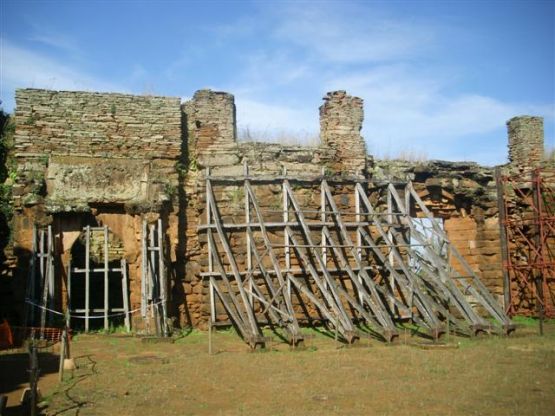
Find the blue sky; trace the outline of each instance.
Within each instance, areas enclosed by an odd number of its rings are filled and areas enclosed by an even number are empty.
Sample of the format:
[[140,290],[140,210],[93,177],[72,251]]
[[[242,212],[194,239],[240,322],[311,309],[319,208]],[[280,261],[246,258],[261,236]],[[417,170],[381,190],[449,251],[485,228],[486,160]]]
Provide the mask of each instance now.
[[263,1],[180,1],[50,1],[0,0],[1,10],[0,98],[6,111],[14,110],[14,88],[30,87],[66,90],[106,91],[190,97],[199,89],[206,87],[235,94],[239,127],[260,138],[293,137],[309,141],[318,133],[318,109],[325,92],[341,88],[366,100],[363,133],[370,154],[393,157],[403,153],[435,159],[472,160],[488,165],[506,162],[506,120],[516,115],[529,114],[545,116],[546,144],[554,147],[555,115],[555,1]]

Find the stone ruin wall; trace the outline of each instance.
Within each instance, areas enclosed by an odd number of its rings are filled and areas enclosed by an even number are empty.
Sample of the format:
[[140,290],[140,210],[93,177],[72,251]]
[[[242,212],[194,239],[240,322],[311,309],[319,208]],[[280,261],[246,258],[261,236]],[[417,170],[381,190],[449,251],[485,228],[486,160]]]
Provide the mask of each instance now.
[[16,112],[15,156],[17,163],[17,179],[12,192],[15,215],[13,225],[13,252],[18,260],[15,273],[14,296],[21,316],[28,261],[32,246],[33,225],[52,225],[55,236],[55,253],[61,257],[61,263],[56,266],[57,287],[63,291],[71,248],[84,226],[94,221],[99,225],[107,225],[124,244],[124,256],[128,263],[131,305],[135,307],[140,301],[140,237],[143,217],[151,221],[161,215],[169,220],[167,235],[168,240],[176,241],[179,206],[177,198],[179,176],[176,167],[182,156],[181,110],[179,98],[81,92],[50,91],[33,89],[23,89],[16,92]]
[[[18,163],[18,180],[14,187],[15,220],[13,245],[20,260],[14,277],[15,299],[22,300],[33,224],[53,224],[56,232],[63,233],[56,244],[64,262],[68,260],[69,250],[83,224],[82,213],[89,213],[101,224],[107,224],[123,242],[130,275],[131,310],[140,303],[140,236],[142,219],[153,220],[161,215],[167,225],[166,240],[168,244],[173,310],[181,325],[203,326],[209,313],[207,284],[199,276],[207,267],[205,236],[198,232],[198,226],[205,223],[205,169],[218,176],[242,176],[245,160],[252,175],[281,174],[286,168],[288,175],[338,174],[381,179],[412,179],[418,192],[435,215],[444,219],[445,228],[452,241],[489,288],[502,299],[502,277],[494,170],[473,163],[374,161],[366,155],[364,141],[360,134],[363,117],[362,100],[340,91],[328,93],[320,110],[321,145],[313,147],[289,146],[267,143],[238,143],[236,136],[235,107],[233,95],[207,90],[198,91],[191,100],[181,104],[178,98],[49,91],[28,89],[17,91],[16,132],[16,156]],[[240,205],[234,188],[222,188],[216,196],[230,210],[221,214],[235,216]],[[273,210],[281,197],[277,189],[266,187],[255,190],[265,210]],[[319,208],[319,190],[303,189],[296,195],[309,207]],[[343,209],[353,207],[353,190],[347,187],[336,192]],[[530,155],[518,141],[512,139],[510,146],[516,153]],[[237,247],[244,246],[244,242],[232,239]],[[521,128],[521,136],[526,142],[527,132]]]
[[[424,162],[376,161],[373,170],[373,177],[411,179],[415,189],[435,217],[443,219],[443,226],[455,248],[464,256],[468,263],[499,301],[503,302],[502,266],[495,175],[494,169],[480,166],[472,162],[452,162],[434,161]],[[453,266],[463,275],[468,274],[454,261]],[[423,213],[414,213],[415,216],[422,217]]]
[[[285,172],[291,177],[319,177],[324,170],[327,174],[340,174],[363,177],[366,173],[366,154],[364,142],[360,134],[362,123],[362,100],[348,95],[343,91],[328,93],[320,110],[322,143],[316,147],[288,146],[270,143],[237,142],[236,134],[234,97],[230,94],[203,90],[196,93],[192,99],[183,105],[187,128],[189,169],[185,183],[187,225],[186,230],[185,271],[183,283],[186,304],[180,306],[180,321],[202,326],[206,324],[210,310],[208,280],[200,278],[200,273],[207,270],[208,254],[206,234],[198,232],[198,226],[206,224],[206,195],[205,178],[207,168],[212,176],[227,177],[244,176],[244,163],[248,165],[249,175],[281,175]],[[221,209],[221,215],[228,222],[244,222],[244,194],[238,186],[215,187],[216,199]],[[254,186],[262,212],[281,210],[281,185]],[[230,242],[241,269],[246,269],[246,243],[241,233],[229,233]],[[320,206],[319,189],[297,189],[296,194],[303,206],[317,210]],[[342,139],[357,149],[357,153],[338,150],[338,144]],[[264,216],[266,221],[281,221],[282,213],[270,212]],[[217,320],[226,321],[225,311],[221,305],[217,305]],[[342,208],[354,204],[353,189],[340,191],[351,194]],[[272,242],[283,242],[283,234],[269,233]],[[292,255],[292,268],[298,265]],[[224,259],[224,266],[230,265]]]

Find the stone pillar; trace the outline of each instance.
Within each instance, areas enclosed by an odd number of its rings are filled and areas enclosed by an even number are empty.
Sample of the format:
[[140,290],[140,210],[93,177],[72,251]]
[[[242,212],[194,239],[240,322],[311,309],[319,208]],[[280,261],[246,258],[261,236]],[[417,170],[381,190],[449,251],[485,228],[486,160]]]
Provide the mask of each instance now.
[[509,160],[511,165],[517,167],[534,167],[540,164],[543,158],[544,152],[544,142],[543,121],[543,117],[525,116],[511,118],[507,123],[509,142]]
[[363,99],[356,97],[349,96],[345,91],[341,91],[328,92],[324,98],[325,103],[320,108],[320,136],[322,143],[335,151],[335,156],[334,161],[331,167],[336,173],[343,173],[351,175],[364,175],[366,168],[366,149],[364,140],[360,134],[363,120]]
[[234,151],[236,147],[236,112],[233,94],[218,92],[207,89],[197,91],[191,100],[183,105],[183,109],[187,122],[189,155],[194,158],[199,167],[222,166],[238,163],[238,157]]

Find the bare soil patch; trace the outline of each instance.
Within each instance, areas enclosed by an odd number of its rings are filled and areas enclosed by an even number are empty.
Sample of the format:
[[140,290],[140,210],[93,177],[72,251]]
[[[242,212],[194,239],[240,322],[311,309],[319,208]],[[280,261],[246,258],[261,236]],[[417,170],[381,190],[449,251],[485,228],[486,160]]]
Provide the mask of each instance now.
[[138,338],[96,335],[77,335],[71,347],[78,369],[61,384],[40,385],[46,396],[45,415],[319,415],[551,415],[555,406],[555,323],[548,323],[545,337],[536,336],[534,327],[519,328],[518,336],[506,338],[496,336],[472,339],[450,337],[447,347],[419,349],[413,345],[424,341],[417,337],[403,336],[397,345],[389,345],[368,339],[362,339],[358,348],[340,346],[333,339],[313,331],[304,349],[292,351],[275,337],[265,352],[252,352],[232,331],[221,331],[214,335],[213,355],[208,356],[208,333],[194,331],[173,343],[145,344]]

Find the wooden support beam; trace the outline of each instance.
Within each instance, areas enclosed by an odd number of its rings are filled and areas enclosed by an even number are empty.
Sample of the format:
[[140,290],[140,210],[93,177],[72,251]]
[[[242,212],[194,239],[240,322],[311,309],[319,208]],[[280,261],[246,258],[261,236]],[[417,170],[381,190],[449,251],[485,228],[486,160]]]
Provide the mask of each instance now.
[[[236,280],[238,283],[238,288],[242,302],[245,307],[245,310],[249,327],[249,331],[252,335],[247,339],[253,349],[258,344],[260,344],[262,338],[260,335],[257,323],[252,309],[250,306],[247,295],[244,289],[243,282],[230,246],[221,224],[214,197],[211,184],[209,180],[207,180],[206,185],[207,197],[211,210],[219,239],[225,252]],[[215,244],[213,244],[212,249],[214,249]],[[225,276],[225,269],[224,272],[223,276]]]
[[90,267],[90,226],[87,225],[85,231],[86,231],[85,242],[85,295],[85,332],[89,332],[89,320],[90,298],[90,275],[89,271]]
[[123,309],[125,314],[124,321],[126,329],[129,333],[131,330],[131,323],[129,305],[129,292],[128,283],[127,264],[125,259],[121,259],[121,264],[122,286]]
[[108,239],[108,227],[105,225],[103,228],[103,237],[104,259],[104,329],[107,331],[109,328],[109,321],[108,317],[109,311],[109,262]]
[[[393,231],[390,227],[387,233],[384,227],[380,220],[376,220],[374,225],[380,236],[391,248],[387,260],[379,249],[374,249],[373,252],[388,269],[390,278],[390,290],[394,292],[396,281],[403,294],[405,299],[412,299],[416,294],[416,304],[417,308],[423,317],[427,327],[431,330],[434,335],[438,337],[441,332],[441,324],[435,315],[433,307],[434,302],[420,290],[418,283],[418,277],[407,267],[403,258],[399,252],[397,244],[393,239]],[[357,185],[356,188],[362,201],[368,212],[372,213],[374,210],[362,187]],[[365,231],[361,230],[366,240],[371,244],[375,244],[370,234]],[[404,276],[404,279],[393,265],[397,264]],[[391,195],[389,205],[391,208],[393,203]],[[407,289],[411,292],[409,296]]]
[[[467,287],[471,293],[476,299],[490,314],[500,325],[508,329],[512,324],[510,319],[491,294],[463,257],[453,245],[450,245],[450,251],[462,266],[469,276],[473,276],[469,283],[466,279],[459,279],[459,282]],[[441,236],[444,240],[449,241],[447,234],[433,222],[433,216],[414,189],[411,183],[407,187],[419,207],[429,219],[432,219],[432,225],[436,233]]]
[[[479,316],[472,308],[459,288],[457,287],[449,274],[450,268],[444,259],[430,247],[425,247],[424,252],[426,253],[426,257],[431,263],[439,275],[437,284],[445,286],[449,292],[449,298],[443,298],[444,301],[452,300],[459,311],[469,322],[476,327],[488,326],[484,319]],[[424,242],[425,238],[420,231],[416,229],[409,216],[407,215],[406,223],[409,227],[411,231],[411,237],[420,242]],[[400,209],[406,210],[395,188],[390,184],[391,194]],[[408,188],[413,196],[412,189]]]
[[160,217],[157,222],[158,247],[158,262],[159,270],[158,268],[160,290],[161,306],[162,311],[161,318],[162,333],[164,337],[168,336],[167,319],[167,289],[166,272],[164,254],[164,244],[162,220]]
[[495,171],[497,195],[497,201],[500,236],[501,254],[502,262],[503,284],[504,306],[505,313],[511,309],[512,302],[511,297],[510,277],[507,267],[509,257],[506,224],[507,217],[506,219],[505,202],[504,204],[505,195],[501,167],[496,167]]
[[147,238],[147,226],[146,219],[143,218],[142,224],[141,243],[142,250],[141,254],[141,315],[145,321],[147,317],[147,308],[148,304],[147,295]]
[[[376,289],[373,281],[369,276],[365,276],[368,285],[369,293],[365,293],[365,289],[358,279],[353,277],[353,282],[360,294],[367,294],[366,300],[368,305],[372,310],[378,321],[387,333],[388,341],[397,334],[394,324]],[[362,261],[360,256],[348,233],[333,197],[330,189],[325,179],[322,183],[322,188],[325,194],[327,201],[333,213],[333,218],[339,231],[344,243],[350,248],[351,255],[354,259],[356,265],[361,271],[358,276],[363,277],[365,272],[363,268]]]
[[[334,280],[328,272],[320,254],[314,247],[309,250],[312,257],[320,267],[322,274],[327,285],[321,285],[320,289],[323,294],[330,294],[328,301],[332,308],[336,313],[344,328],[348,343],[355,338],[354,333],[354,327],[350,319],[343,306],[339,293],[339,289]],[[311,246],[315,246],[311,234],[310,230],[306,222],[300,206],[294,195],[288,180],[284,180],[284,184],[289,199],[294,209],[295,214],[298,220],[301,224],[301,229],[307,242]],[[299,243],[293,238],[293,234],[291,228],[285,227],[290,236],[290,239],[296,247]],[[316,279],[320,280],[318,272],[314,269],[312,274],[316,276]],[[307,267],[313,269],[312,262],[305,262]],[[297,253],[302,253],[298,249]]]
[[[267,253],[270,258],[278,283],[282,287],[289,284],[289,279],[285,278],[282,273],[279,262],[272,248],[272,245],[268,236],[260,210],[260,207],[253,189],[249,181],[245,181],[245,187],[247,195],[249,195],[256,216],[260,225],[260,232],[266,248]],[[290,288],[289,285],[285,294],[282,298],[284,303],[284,308],[283,312],[289,316],[289,321],[286,327],[289,333],[293,345],[303,340],[298,323],[295,317],[294,309],[291,301]],[[270,278],[264,273],[268,285],[273,289],[273,285]],[[251,235],[251,241],[252,250],[258,254],[254,243],[254,239]],[[272,297],[278,296],[277,291],[273,290]],[[258,258],[258,265],[262,266],[261,258]],[[286,252],[286,264],[289,255]],[[248,235],[252,233],[250,229]],[[285,241],[289,241],[288,236]],[[287,252],[289,251],[287,247]]]

